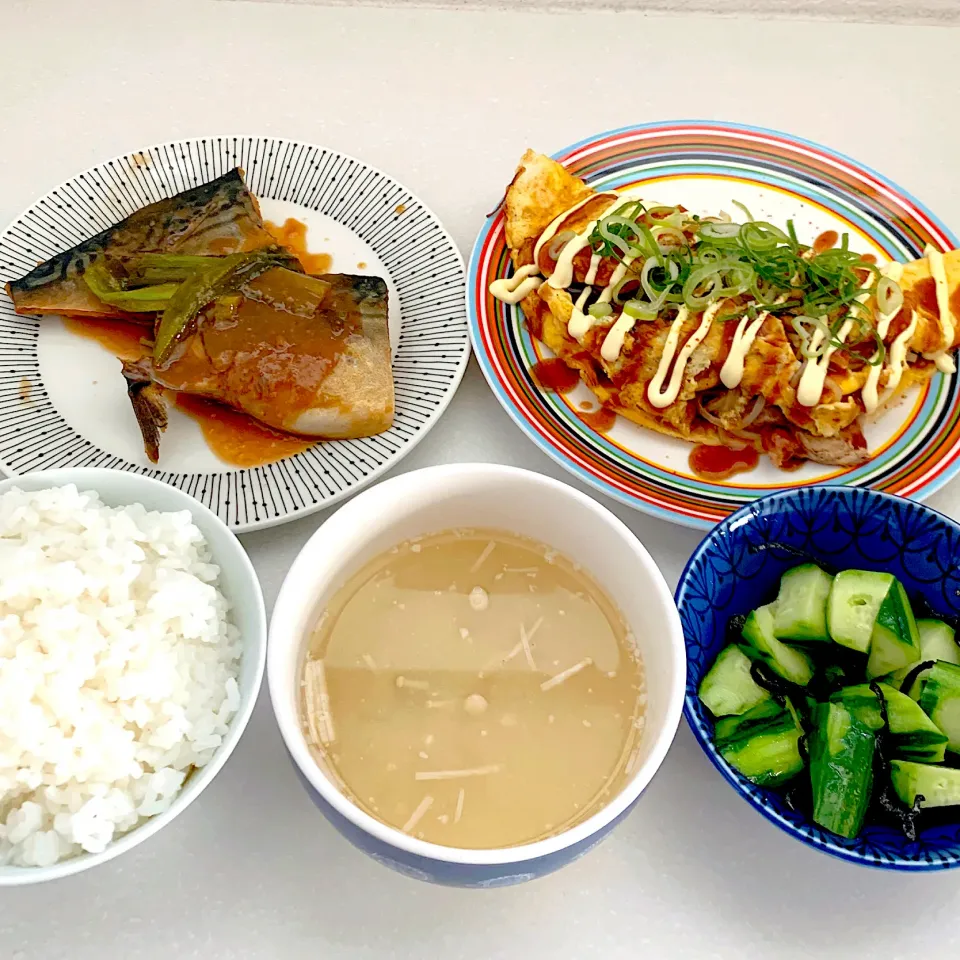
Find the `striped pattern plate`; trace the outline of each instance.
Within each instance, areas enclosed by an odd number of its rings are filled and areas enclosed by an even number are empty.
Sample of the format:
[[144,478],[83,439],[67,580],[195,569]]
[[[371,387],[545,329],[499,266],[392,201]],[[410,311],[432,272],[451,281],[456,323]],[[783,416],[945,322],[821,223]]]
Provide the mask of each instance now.
[[0,236],[0,283],[24,275],[37,263],[108,227],[142,206],[241,167],[266,219],[279,224],[292,217],[306,223],[309,250],[331,254],[333,272],[378,275],[387,281],[396,401],[395,422],[389,431],[372,438],[318,443],[307,451],[259,468],[237,469],[224,464],[209,450],[196,423],[172,408],[157,467],[146,459],[117,361],[105,348],[68,332],[57,318],[16,317],[10,300],[0,288],[0,467],[9,475],[63,467],[106,467],[146,474],[177,486],[201,500],[237,532],[278,524],[331,505],[377,479],[415,446],[442,414],[460,382],[470,351],[463,297],[464,265],[457,247],[430,210],[407,189],[387,175],[338,151],[277,138],[224,136],[165,143],[107,161],[58,186],[23,213]]
[[[960,385],[957,377],[936,376],[925,388],[917,388],[864,428],[874,458],[857,468],[843,469],[808,463],[796,472],[779,471],[764,457],[757,469],[722,482],[707,482],[693,475],[687,461],[693,446],[636,426],[620,417],[611,432],[599,434],[581,419],[593,396],[582,385],[566,396],[543,391],[532,381],[531,367],[550,352],[529,336],[520,309],[497,302],[488,292],[490,282],[511,273],[501,211],[488,218],[477,239],[468,271],[468,305],[472,340],[480,365],[493,391],[513,419],[537,445],[583,481],[624,502],[658,517],[705,529],[756,497],[777,490],[823,482],[871,487],[919,499],[939,488],[960,469]],[[643,185],[648,199],[663,203],[681,203],[698,214],[737,213],[733,200],[745,204],[756,218],[782,225],[792,218],[802,241],[810,242],[826,229],[849,233],[851,249],[874,254],[880,262],[918,258],[928,242],[944,250],[959,245],[953,234],[918,201],[876,172],[819,145],[773,131],[729,124],[697,121],[648,124],[621,129],[585,140],[558,153],[554,157],[597,189],[622,189]]]

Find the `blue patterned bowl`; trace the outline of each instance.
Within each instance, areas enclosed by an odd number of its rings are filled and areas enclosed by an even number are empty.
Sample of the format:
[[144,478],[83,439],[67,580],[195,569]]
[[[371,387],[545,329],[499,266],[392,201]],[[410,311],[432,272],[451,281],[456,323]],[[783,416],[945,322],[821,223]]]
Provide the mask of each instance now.
[[696,549],[679,580],[676,596],[686,641],[688,664],[684,714],[704,751],[728,782],[763,815],[800,841],[841,858],[865,865],[914,871],[949,868],[960,865],[960,813],[956,825],[929,827],[913,843],[890,827],[866,827],[858,838],[847,840],[817,827],[809,818],[788,808],[779,794],[753,785],[727,764],[713,746],[713,720],[697,698],[698,685],[724,643],[727,619],[747,612],[772,598],[782,573],[809,556],[835,568],[858,568],[889,571],[902,580],[910,596],[923,596],[934,610],[950,618],[960,615],[960,525],[926,506],[868,489],[822,486],[773,494],[738,510],[713,529]]

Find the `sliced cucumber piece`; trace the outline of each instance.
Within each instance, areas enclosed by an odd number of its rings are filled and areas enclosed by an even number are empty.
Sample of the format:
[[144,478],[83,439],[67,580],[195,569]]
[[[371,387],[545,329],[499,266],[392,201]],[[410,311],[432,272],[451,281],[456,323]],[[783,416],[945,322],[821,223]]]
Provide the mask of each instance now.
[[863,653],[868,651],[875,621],[881,605],[894,579],[891,574],[859,570],[846,570],[837,574],[832,583],[827,606],[828,627],[831,638],[838,644]]
[[875,737],[869,725],[858,719],[843,703],[831,702],[819,705],[814,713],[814,728],[810,741],[810,770],[813,798],[813,820],[824,828],[847,838],[855,837],[861,829],[870,800]]
[[[741,715],[730,715],[718,719],[715,724],[715,737],[717,741],[734,739],[752,727],[756,726],[758,722],[781,716],[787,708],[776,701],[771,697],[753,707]],[[790,699],[785,698],[788,704]]]
[[739,645],[731,645],[722,650],[711,668],[701,682],[699,693],[700,699],[716,718],[734,714],[741,714],[757,704],[770,698],[769,692],[758,685],[750,675],[751,661]]
[[780,708],[773,714],[768,704],[762,703],[740,717],[724,719],[718,723],[716,734],[716,746],[726,761],[743,775],[758,785],[769,786],[784,782],[800,772],[804,765],[799,744],[802,734],[791,711]]
[[960,805],[960,769],[950,768],[899,760],[895,760],[890,763],[891,780],[895,791],[903,803],[912,808],[917,798],[921,797],[920,808],[938,807]]
[[827,628],[826,606],[833,577],[814,564],[805,564],[787,571],[782,577],[775,607],[774,631],[777,638],[801,641],[829,641],[830,637]]
[[[907,695],[915,701],[919,701],[924,683],[935,661],[923,660],[915,664],[908,665],[882,677],[880,681],[894,687]],[[915,673],[907,688],[904,683],[910,678],[911,673]]]
[[916,620],[919,636],[921,653],[920,660],[939,660],[960,666],[960,649],[955,640],[955,632],[950,626],[940,620],[930,619]]
[[930,669],[922,690],[919,703],[921,708],[948,738],[947,750],[953,753],[960,753],[960,666],[939,661]]
[[[942,621],[930,619],[916,621],[920,639],[921,655],[920,661],[892,672],[883,679],[916,701],[920,700],[924,683],[928,677],[934,661],[940,661],[960,665],[960,647],[956,645],[954,630]],[[913,671],[916,671],[908,689],[904,689],[903,684]],[[930,664],[926,669],[916,670],[922,664]]]
[[871,636],[870,651],[867,666],[867,678],[875,678],[920,661],[921,655],[918,629],[904,587],[898,580],[894,579],[880,606]]
[[778,640],[774,633],[774,604],[768,604],[753,611],[748,615],[742,630],[743,637],[756,652],[758,658],[768,665],[774,673],[793,683],[804,686],[808,684],[813,676],[814,670],[812,662],[806,654],[790,647]]
[[[896,756],[925,763],[938,763],[944,760],[947,737],[911,698],[892,686],[880,682],[878,686],[885,701],[891,749]],[[867,684],[843,688],[832,696],[830,700],[844,704],[855,717],[866,724],[875,732],[882,728],[882,712],[874,689]]]

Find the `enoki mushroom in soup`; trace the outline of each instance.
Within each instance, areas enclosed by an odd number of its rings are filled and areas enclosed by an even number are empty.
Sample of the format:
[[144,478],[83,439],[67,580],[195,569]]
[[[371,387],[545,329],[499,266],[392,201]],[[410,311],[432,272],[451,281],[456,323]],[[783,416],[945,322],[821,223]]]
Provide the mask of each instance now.
[[614,603],[586,571],[545,545],[501,532],[458,529],[403,543],[369,562],[330,600],[308,640],[302,680],[302,727],[317,761],[361,809],[389,825],[434,843],[465,848],[492,848],[533,842],[563,831],[602,809],[630,778],[640,757],[646,699],[643,668],[631,635]]

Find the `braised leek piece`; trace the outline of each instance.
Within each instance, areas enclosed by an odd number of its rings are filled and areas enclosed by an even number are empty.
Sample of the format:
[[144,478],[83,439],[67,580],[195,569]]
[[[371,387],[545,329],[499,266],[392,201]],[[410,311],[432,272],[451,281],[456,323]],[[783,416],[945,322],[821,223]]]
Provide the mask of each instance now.
[[244,283],[275,267],[281,266],[302,273],[299,263],[293,255],[276,246],[218,258],[211,258],[211,264],[199,267],[184,280],[170,299],[157,326],[154,349],[154,364],[161,369],[170,361],[174,347],[191,332],[197,315],[204,306],[222,295],[235,291]]

